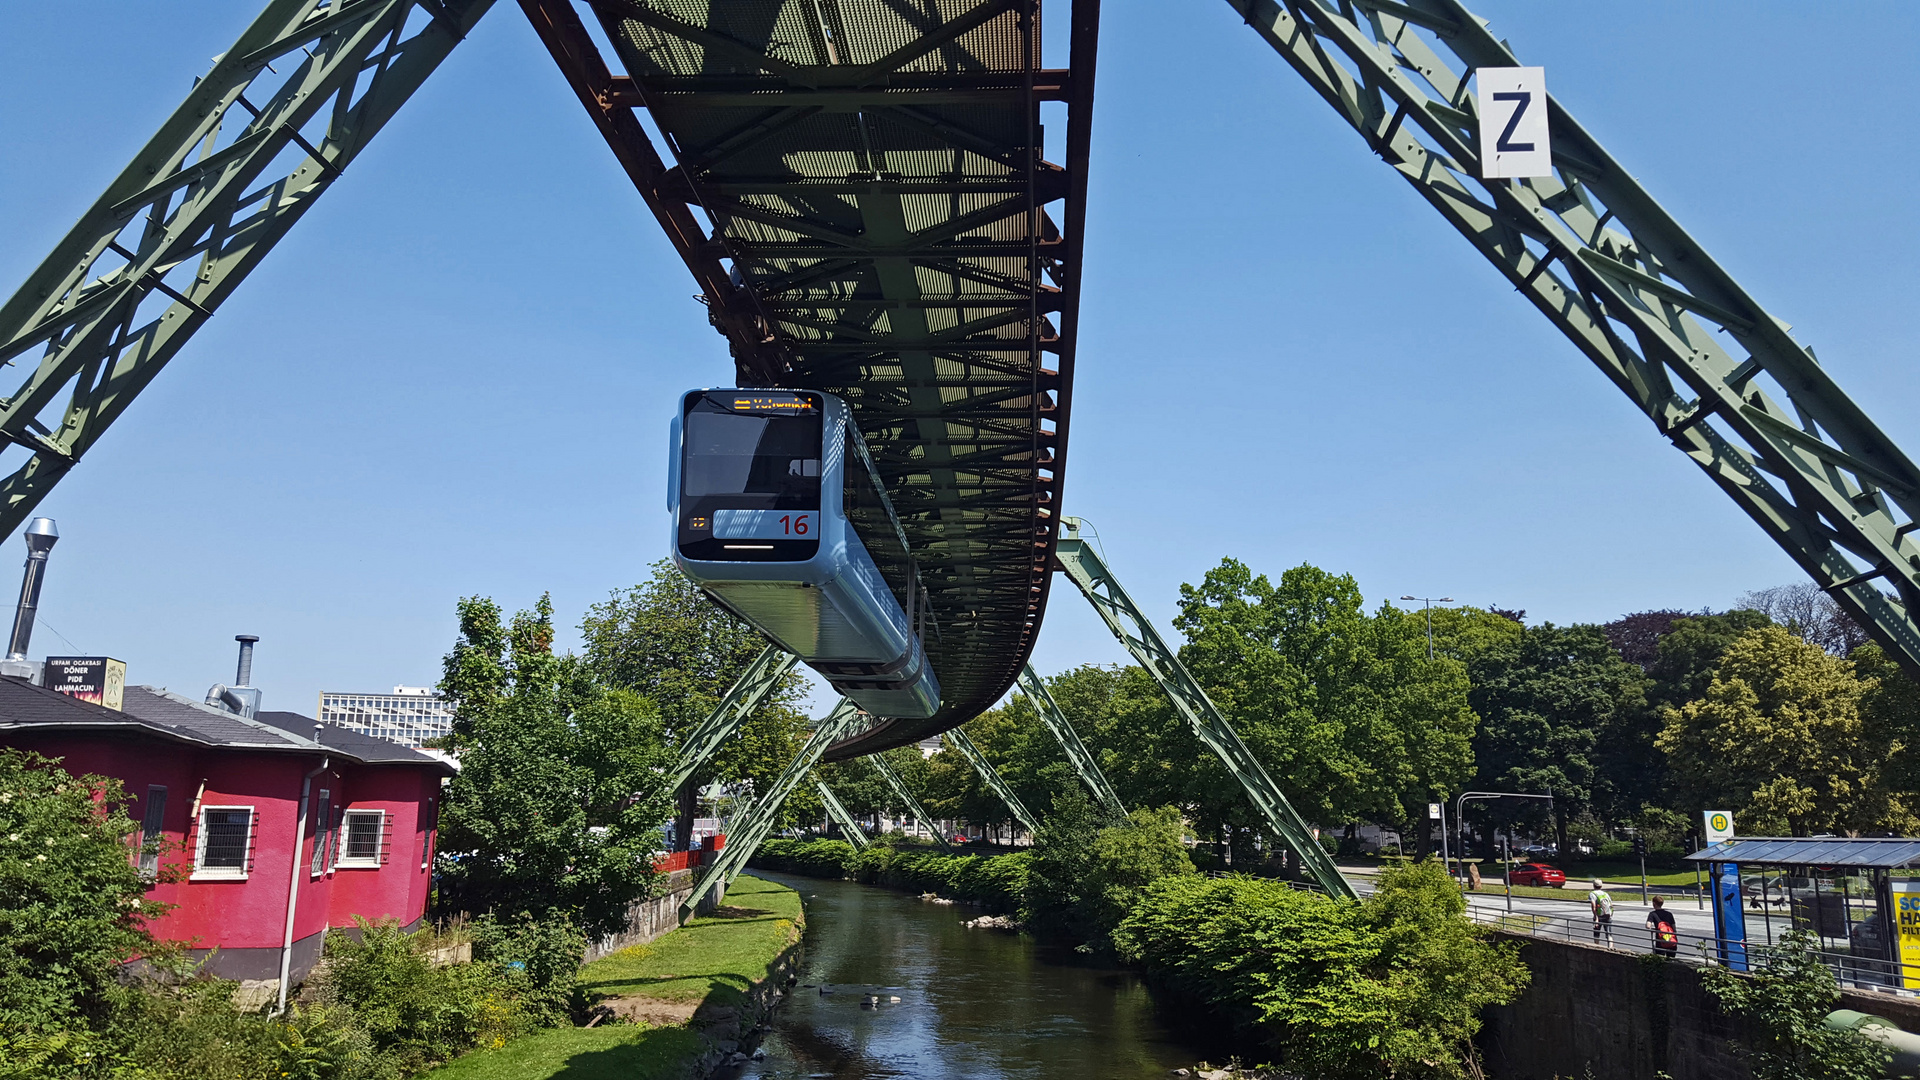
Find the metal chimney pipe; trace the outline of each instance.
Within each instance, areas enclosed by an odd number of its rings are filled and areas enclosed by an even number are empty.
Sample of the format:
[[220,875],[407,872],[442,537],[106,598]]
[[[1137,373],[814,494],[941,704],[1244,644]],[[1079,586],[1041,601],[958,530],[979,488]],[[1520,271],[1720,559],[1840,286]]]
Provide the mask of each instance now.
[[7,660],[26,660],[49,552],[59,538],[54,520],[44,517],[32,519],[24,534],[28,549],[20,595],[10,638]]
[[254,645],[260,638],[256,635],[236,635],[235,640],[240,643],[235,686],[245,688],[251,686],[250,678]]

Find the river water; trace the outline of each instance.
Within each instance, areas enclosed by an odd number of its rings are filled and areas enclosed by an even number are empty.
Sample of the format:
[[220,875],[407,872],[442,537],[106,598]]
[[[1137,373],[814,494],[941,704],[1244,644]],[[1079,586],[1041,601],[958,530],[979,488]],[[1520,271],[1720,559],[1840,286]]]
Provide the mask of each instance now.
[[[1013,1080],[1019,1078],[1090,1080],[1163,1080],[1173,1068],[1191,1066],[1208,1052],[1157,1012],[1144,985],[1130,972],[1076,963],[1075,954],[1038,945],[1028,937],[1004,931],[966,929],[961,922],[980,913],[974,908],[933,904],[902,893],[863,885],[754,871],[756,875],[796,888],[805,899],[806,929],[800,980],[789,1000],[778,1008],[761,1045],[767,1056],[732,1073],[743,1080],[881,1080]],[[878,995],[881,1004],[863,1008],[869,995]]]

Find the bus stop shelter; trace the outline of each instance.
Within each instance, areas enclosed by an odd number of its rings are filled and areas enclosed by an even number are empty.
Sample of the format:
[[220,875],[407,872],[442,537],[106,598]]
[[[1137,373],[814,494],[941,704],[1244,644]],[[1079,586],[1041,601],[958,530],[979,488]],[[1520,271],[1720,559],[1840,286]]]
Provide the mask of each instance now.
[[1720,962],[1735,970],[1748,970],[1749,950],[1772,947],[1789,931],[1805,931],[1841,980],[1863,986],[1920,989],[1920,878],[1910,868],[1920,861],[1920,838],[1734,837],[1688,856],[1689,861],[1706,864]]

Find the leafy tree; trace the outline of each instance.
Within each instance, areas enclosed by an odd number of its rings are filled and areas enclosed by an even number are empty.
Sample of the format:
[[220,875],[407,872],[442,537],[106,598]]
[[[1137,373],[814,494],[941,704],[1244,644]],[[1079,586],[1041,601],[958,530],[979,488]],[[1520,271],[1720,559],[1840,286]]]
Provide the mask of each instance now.
[[1704,696],[1711,682],[1714,671],[1728,647],[1744,633],[1774,624],[1766,614],[1750,609],[1740,609],[1718,614],[1701,614],[1677,620],[1659,642],[1649,690],[1649,702],[1658,709],[1678,706]]
[[[715,604],[665,559],[654,564],[649,580],[590,607],[581,625],[585,664],[606,685],[629,688],[654,702],[669,741],[676,744],[715,708],[745,668],[768,644],[759,632]],[[752,784],[764,789],[796,755],[806,736],[807,719],[793,708],[805,688],[802,677],[794,672],[676,795],[675,847],[685,849],[697,810],[697,792],[715,781]]]
[[1776,829],[1798,835],[1836,830],[1907,829],[1914,823],[1910,810],[1881,783],[1880,771],[1889,757],[1889,746],[1871,740],[1859,713],[1863,685],[1854,675],[1854,666],[1778,627],[1768,627],[1743,633],[1726,651],[1703,698],[1666,711],[1666,725],[1657,743],[1670,757],[1678,781],[1701,803],[1723,803],[1743,812],[1755,829]]
[[43,755],[0,747],[0,1031],[16,1033],[99,1027],[111,1013],[120,964],[136,955],[152,955],[160,948],[148,932],[147,921],[163,913],[165,906],[144,899],[147,885],[129,859],[127,841],[137,827],[125,812],[126,798],[117,781],[96,776],[73,776]]
[[1833,973],[1815,953],[1815,942],[1805,930],[1790,931],[1747,976],[1710,966],[1700,969],[1701,980],[1723,1010],[1748,1022],[1742,1053],[1757,1080],[1874,1080],[1885,1075],[1893,1054],[1890,1047],[1849,1030],[1830,1029],[1823,1021],[1840,999]]
[[[1196,586],[1182,586],[1181,613],[1174,623],[1189,639],[1180,656],[1302,814],[1324,824],[1367,820],[1407,822],[1435,791],[1451,788],[1465,780],[1474,715],[1468,704],[1465,667],[1456,657],[1426,655],[1424,624],[1387,605],[1370,619],[1353,578],[1306,565],[1287,570],[1276,585],[1234,559],[1225,559]],[[1246,814],[1242,797],[1231,812],[1215,811],[1228,829]],[[1225,776],[1216,790],[1239,797],[1238,785]]]
[[1692,617],[1695,613],[1674,609],[1662,609],[1627,614],[1602,627],[1610,644],[1623,659],[1651,673],[1659,655],[1659,643],[1680,619]]
[[[1480,654],[1472,663],[1472,703],[1483,722],[1474,746],[1479,775],[1475,785],[1483,789],[1554,795],[1552,824],[1561,850],[1568,850],[1568,823],[1593,805],[1598,746],[1604,734],[1644,707],[1646,677],[1637,667],[1621,659],[1598,626],[1584,625],[1561,627],[1548,623],[1534,626]],[[1502,815],[1539,813],[1535,807],[1501,808]]]
[[1039,934],[1062,937],[1076,941],[1088,941],[1096,936],[1086,917],[1084,903],[1093,868],[1095,837],[1102,825],[1101,814],[1090,798],[1077,788],[1065,788],[1054,795],[1050,811],[1041,822],[1034,841],[1020,916],[1029,929]]
[[449,745],[460,756],[461,770],[448,786],[441,814],[441,907],[445,910],[508,915],[526,910],[537,917],[566,912],[590,935],[606,935],[625,926],[628,903],[648,895],[656,880],[650,861],[668,805],[657,778],[672,761],[654,705],[631,690],[603,686],[585,662],[552,654],[551,603],[544,595],[532,612],[521,611],[503,625],[497,604],[475,596],[458,602],[460,638],[446,658],[442,688],[456,705]]
[[1137,902],[1143,889],[1163,878],[1196,873],[1183,841],[1184,828],[1178,808],[1168,806],[1155,809],[1135,809],[1125,822],[1099,830],[1091,847],[1084,901],[1090,925],[1102,943]]
[[[1880,786],[1911,801],[1920,790],[1920,685],[1876,643],[1870,642],[1857,648],[1850,658],[1863,687],[1860,705],[1863,735],[1869,745],[1882,748],[1884,754],[1878,776]],[[1919,808],[1909,801],[1909,808]]]

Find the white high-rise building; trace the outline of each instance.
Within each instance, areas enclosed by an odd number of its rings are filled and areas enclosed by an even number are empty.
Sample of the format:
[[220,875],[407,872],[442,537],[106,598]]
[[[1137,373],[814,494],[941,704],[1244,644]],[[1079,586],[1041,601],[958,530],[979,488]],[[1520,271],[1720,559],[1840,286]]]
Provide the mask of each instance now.
[[433,687],[395,686],[391,694],[344,692],[324,692],[320,695],[318,717],[323,722],[337,725],[359,733],[418,748],[426,741],[443,737],[450,732],[453,715],[452,705]]

